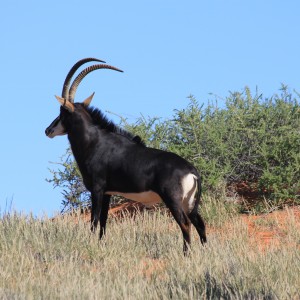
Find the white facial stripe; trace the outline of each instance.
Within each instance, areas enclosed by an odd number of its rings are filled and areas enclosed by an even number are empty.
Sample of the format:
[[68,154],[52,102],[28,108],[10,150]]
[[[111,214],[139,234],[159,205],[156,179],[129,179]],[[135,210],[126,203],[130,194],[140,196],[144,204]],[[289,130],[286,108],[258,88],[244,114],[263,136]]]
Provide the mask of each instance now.
[[62,124],[60,120],[54,129],[53,134],[53,136],[61,135],[65,135],[66,133],[65,129]]
[[67,134],[66,133],[65,129],[62,124],[60,120],[55,120],[49,127],[48,129],[49,131],[48,137],[53,138],[56,136],[63,135]]

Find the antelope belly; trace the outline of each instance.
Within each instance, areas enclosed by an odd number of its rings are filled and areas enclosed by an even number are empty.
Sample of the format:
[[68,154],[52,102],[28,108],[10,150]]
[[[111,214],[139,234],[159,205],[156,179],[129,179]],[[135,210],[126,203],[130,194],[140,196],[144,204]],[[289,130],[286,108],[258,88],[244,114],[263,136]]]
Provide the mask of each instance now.
[[116,195],[121,196],[127,199],[133,200],[134,201],[139,202],[145,205],[146,206],[151,206],[158,203],[162,201],[162,200],[158,194],[152,191],[143,192],[139,193],[125,193],[110,191],[109,191],[104,194],[112,195]]

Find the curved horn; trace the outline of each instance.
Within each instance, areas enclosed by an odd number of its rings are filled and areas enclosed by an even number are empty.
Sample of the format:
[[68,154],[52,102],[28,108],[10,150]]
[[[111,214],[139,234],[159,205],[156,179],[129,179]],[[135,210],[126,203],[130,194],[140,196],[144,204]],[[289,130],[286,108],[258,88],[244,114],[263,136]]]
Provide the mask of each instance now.
[[99,64],[97,65],[93,65],[85,69],[77,76],[73,82],[69,91],[69,99],[67,99],[71,102],[74,102],[74,100],[77,88],[84,77],[91,72],[98,69],[109,69],[121,72],[123,72],[123,71],[115,67],[108,65]]
[[68,99],[69,90],[70,82],[73,76],[78,69],[79,67],[88,62],[95,61],[105,63],[105,61],[100,60],[96,58],[85,58],[81,60],[80,60],[76,63],[73,66],[70,70],[66,77],[63,85],[62,94],[62,98],[67,99]]

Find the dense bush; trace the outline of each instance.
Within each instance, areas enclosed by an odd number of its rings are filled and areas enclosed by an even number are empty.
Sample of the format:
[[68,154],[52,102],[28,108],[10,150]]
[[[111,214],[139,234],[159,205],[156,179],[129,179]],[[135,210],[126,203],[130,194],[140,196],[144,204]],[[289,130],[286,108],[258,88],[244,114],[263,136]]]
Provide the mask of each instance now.
[[[125,119],[121,119],[120,125],[141,136],[149,147],[158,148],[174,152],[185,158],[196,166],[202,174],[204,190],[215,192],[225,188],[233,190],[243,183],[260,198],[265,198],[277,205],[285,203],[300,203],[300,115],[299,94],[289,92],[286,86],[282,86],[280,94],[276,94],[269,98],[265,98],[257,93],[253,97],[248,87],[242,92],[231,93],[220,105],[217,100],[201,106],[193,96],[189,96],[189,103],[186,109],[175,110],[172,120],[162,120],[158,118],[139,118],[135,124],[129,124]],[[56,186],[64,186],[64,204],[73,203],[78,206],[80,196],[87,200],[80,183],[79,175],[73,162],[69,160],[63,164],[63,170],[53,172],[53,179],[49,180]]]

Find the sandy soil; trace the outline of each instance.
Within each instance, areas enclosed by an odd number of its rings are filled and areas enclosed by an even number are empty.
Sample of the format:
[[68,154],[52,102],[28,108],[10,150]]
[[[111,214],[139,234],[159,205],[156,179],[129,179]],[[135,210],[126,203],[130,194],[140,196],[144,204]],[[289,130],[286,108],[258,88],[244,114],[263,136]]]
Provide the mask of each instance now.
[[[250,215],[242,214],[236,217],[238,219],[229,221],[220,228],[215,228],[207,225],[207,235],[218,233],[227,237],[230,236],[230,231],[234,230],[232,224],[236,221],[241,222],[246,226],[248,235],[251,243],[253,243],[255,249],[259,249],[262,253],[278,247],[286,242],[285,236],[286,238],[291,223],[290,221],[293,217],[293,226],[296,226],[300,231],[300,206],[272,212],[272,213],[257,215]],[[117,206],[109,210],[109,217],[118,218],[120,219],[129,214],[133,217],[138,214],[147,209],[142,204],[134,202],[128,202]],[[146,257],[140,262],[139,271],[147,278],[151,277],[154,272],[158,272],[163,274],[164,266],[165,262],[163,260]],[[80,217],[86,222],[90,222],[90,211],[86,210]],[[299,241],[292,241],[298,245],[300,251],[300,246]],[[175,230],[176,225],[175,222],[172,226],[172,230]],[[225,231],[227,235],[223,235]]]
[[[249,238],[263,251],[266,251],[271,246],[273,247],[280,244],[288,229],[290,217],[295,219],[295,225],[300,231],[300,207],[297,206],[292,208],[275,211],[271,213],[258,215],[252,215],[242,214],[237,217],[246,225]],[[109,217],[122,218],[124,214],[133,216],[141,212],[146,209],[141,203],[129,202],[120,205],[109,210]],[[86,211],[83,215],[84,220],[88,222],[90,221],[90,212]],[[207,230],[209,235],[210,232],[214,232],[225,229],[212,228],[208,226]],[[225,225],[226,230],[230,232],[230,223]]]

